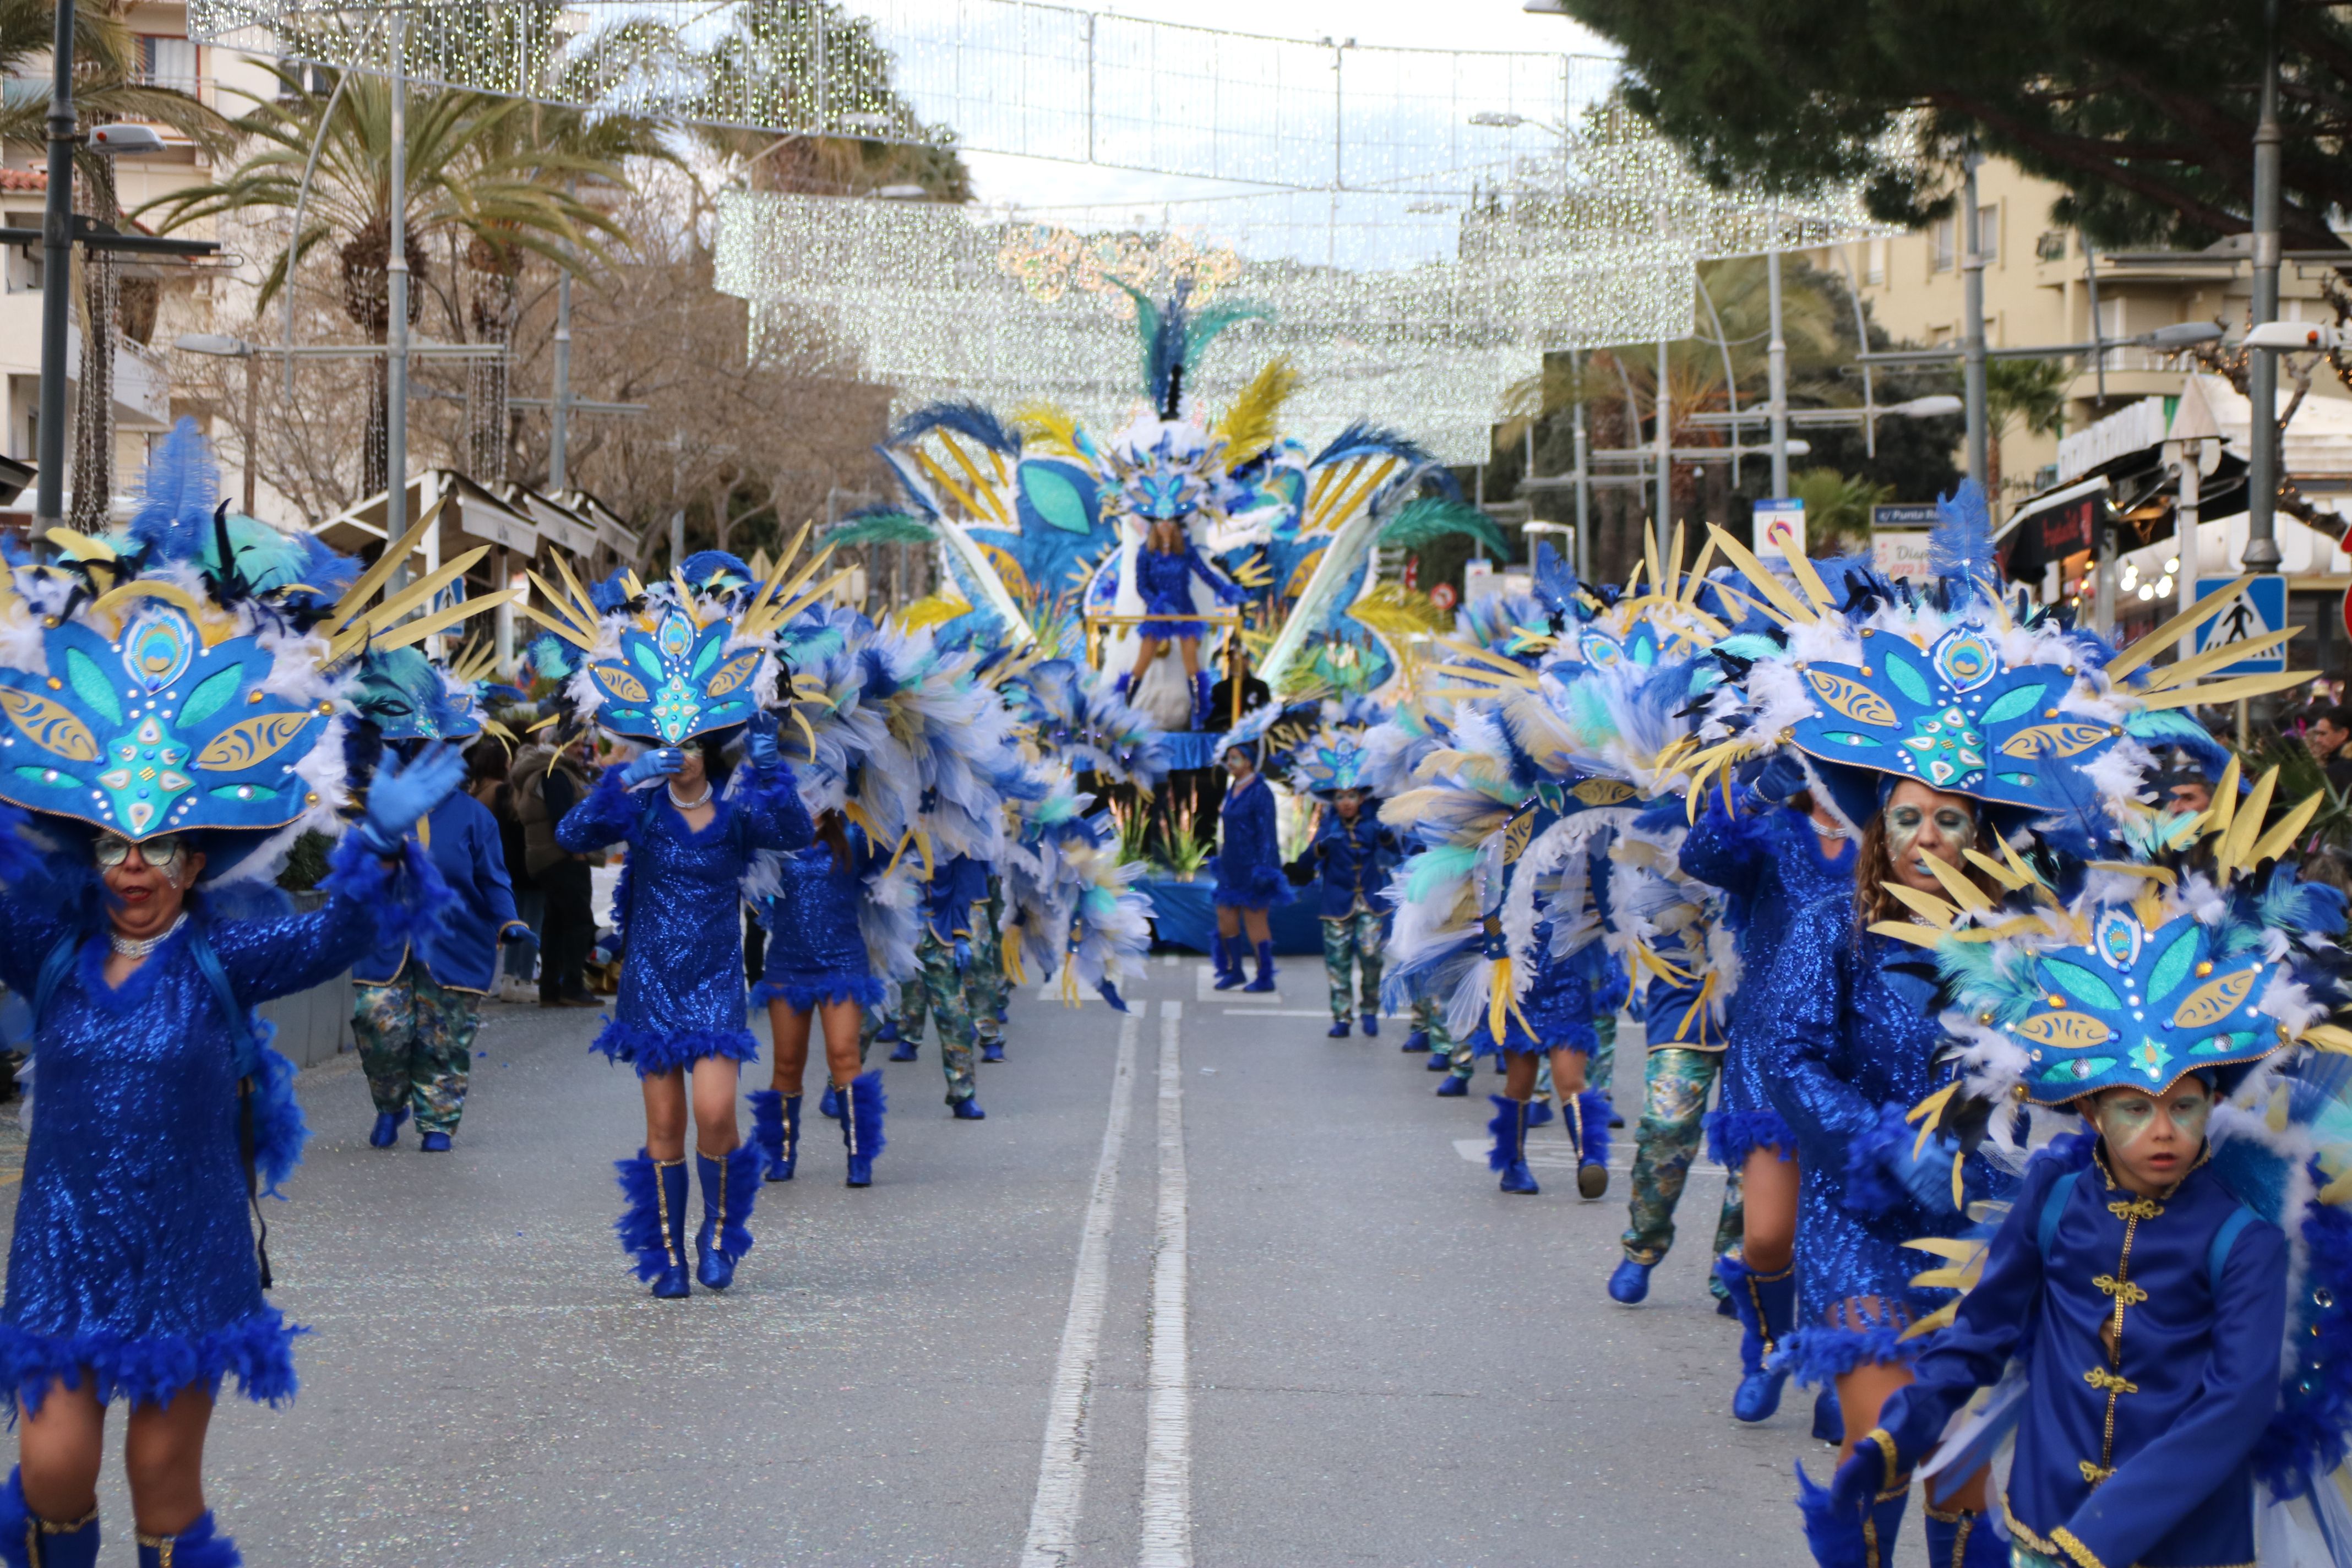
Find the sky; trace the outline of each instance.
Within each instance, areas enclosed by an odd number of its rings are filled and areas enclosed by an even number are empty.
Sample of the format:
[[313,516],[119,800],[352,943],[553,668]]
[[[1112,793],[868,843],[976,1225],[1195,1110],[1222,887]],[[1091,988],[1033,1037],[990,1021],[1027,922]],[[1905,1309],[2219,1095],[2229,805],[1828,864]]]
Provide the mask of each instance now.
[[[1365,47],[1449,48],[1508,53],[1607,55],[1615,53],[1603,40],[1564,16],[1526,14],[1517,0],[1455,0],[1438,5],[1428,0],[1121,0],[1119,4],[1079,6],[1104,14],[1294,39],[1349,38]],[[1237,188],[1209,181],[1146,175],[1095,166],[981,153],[966,154],[981,201],[1038,207],[1097,203],[1136,207]]]

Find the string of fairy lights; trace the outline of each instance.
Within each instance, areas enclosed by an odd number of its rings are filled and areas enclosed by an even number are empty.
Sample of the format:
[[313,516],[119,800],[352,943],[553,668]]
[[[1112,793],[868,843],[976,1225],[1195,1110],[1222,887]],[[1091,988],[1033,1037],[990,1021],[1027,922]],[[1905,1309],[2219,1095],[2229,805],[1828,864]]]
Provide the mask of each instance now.
[[1262,312],[1221,337],[1192,383],[1205,399],[1228,396],[1274,353],[1290,356],[1305,381],[1285,415],[1291,432],[1316,442],[1362,418],[1399,425],[1448,462],[1480,460],[1509,392],[1539,374],[1545,352],[1683,339],[1694,330],[1694,266],[1709,257],[1809,247],[1878,234],[1849,191],[1802,202],[1708,184],[1616,99],[1617,62],[1591,57],[1369,47],[1257,37],[1010,0],[191,0],[189,30],[202,42],[352,68],[402,69],[411,79],[686,121],[993,153],[1241,184],[1213,198],[1137,204],[1144,209],[979,209],[926,203],[732,192],[719,204],[716,283],[755,307],[821,322],[908,405],[953,396],[1004,406],[1046,397],[1097,421],[1115,419],[1138,399],[1131,303],[1118,283],[1161,295],[1184,282],[1195,304],[1244,300]]

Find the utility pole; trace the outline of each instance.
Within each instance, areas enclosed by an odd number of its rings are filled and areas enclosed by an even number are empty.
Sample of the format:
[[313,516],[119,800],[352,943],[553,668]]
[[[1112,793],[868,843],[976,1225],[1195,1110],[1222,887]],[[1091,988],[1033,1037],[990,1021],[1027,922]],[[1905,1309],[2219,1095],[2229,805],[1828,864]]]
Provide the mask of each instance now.
[[[397,541],[410,527],[406,499],[407,452],[405,407],[407,399],[409,270],[405,258],[405,137],[404,17],[394,16],[390,25],[391,61],[387,285],[388,303],[386,385],[386,540]],[[406,580],[405,562],[394,569],[393,583],[396,585]]]
[[[1658,541],[1658,552],[1663,570],[1673,571],[1672,565],[1663,565],[1671,541],[1672,426],[1672,404],[1668,383],[1669,344],[1664,339],[1657,344],[1655,408],[1656,427],[1654,440],[1657,468],[1655,482],[1655,515],[1653,525]],[[1664,592],[1665,584],[1653,584],[1653,591]]]
[[1574,453],[1576,538],[1573,564],[1580,581],[1589,580],[1591,562],[1589,433],[1585,404],[1582,394],[1580,353],[1571,353],[1571,371],[1574,377],[1572,414]]
[[[1981,486],[1990,483],[1987,395],[1987,346],[1985,342],[1982,269],[1985,262],[1979,248],[1978,174],[1982,156],[1972,149],[1966,155],[1959,230],[1964,286],[1964,387],[1966,443],[1968,472]],[[1988,508],[1994,499],[1987,495]]]
[[[2264,0],[2265,39],[2259,119],[2254,136],[2251,325],[2258,326],[2276,319],[2282,246],[2280,229],[2281,134],[2278,118],[2279,40],[2279,0]],[[2246,572],[2275,573],[2283,560],[2274,534],[2275,499],[2279,486],[2280,436],[2276,416],[2277,357],[2273,350],[2250,351],[2249,390],[2252,421],[2247,484],[2248,541],[2240,562]]]
[[73,0],[58,0],[56,7],[51,97],[47,116],[47,184],[42,237],[43,251],[42,351],[37,441],[37,486],[32,544],[40,551],[49,530],[64,525],[63,479],[66,469],[67,387],[70,325],[73,153],[77,142],[77,112],[72,95],[75,6]]
[[[1790,493],[1788,448],[1787,347],[1783,334],[1781,253],[1776,248],[1767,253],[1769,336],[1768,349],[1768,371],[1770,429],[1771,494],[1776,498],[1785,498]],[[1739,444],[1736,428],[1732,434],[1735,450]]]
[[[571,403],[570,365],[571,352],[572,273],[568,266],[560,272],[558,283],[557,316],[553,342],[553,383],[551,413],[551,442],[549,469],[549,489],[558,495],[568,488],[568,417]],[[823,51],[820,43],[820,70]]]

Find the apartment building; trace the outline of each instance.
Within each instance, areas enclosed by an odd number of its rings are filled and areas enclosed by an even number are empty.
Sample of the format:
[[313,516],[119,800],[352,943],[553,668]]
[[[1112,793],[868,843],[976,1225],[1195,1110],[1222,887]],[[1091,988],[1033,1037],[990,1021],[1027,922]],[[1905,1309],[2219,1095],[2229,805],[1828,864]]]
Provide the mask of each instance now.
[[[176,333],[203,329],[214,289],[225,286],[217,267],[126,258],[118,262],[118,276],[130,284],[112,368],[118,485],[134,480],[151,442],[187,409],[174,399],[171,366],[162,349]],[[39,247],[0,247],[0,456],[29,463],[37,450],[41,301],[47,281]],[[200,46],[189,38],[185,5],[170,0],[133,5],[124,20],[139,41],[141,75],[147,82],[187,91],[228,117],[240,114],[250,105],[238,90],[263,94],[272,87],[269,74],[239,57]],[[117,160],[118,197],[126,211],[213,174],[204,153],[160,126],[167,146],[155,156]],[[38,228],[47,192],[44,149],[35,143],[0,145],[0,216],[8,227]],[[22,81],[7,83],[10,91],[46,95],[49,63],[43,56],[24,63]],[[77,327],[68,362],[79,370],[81,350]],[[194,237],[210,237],[202,226],[188,231]]]

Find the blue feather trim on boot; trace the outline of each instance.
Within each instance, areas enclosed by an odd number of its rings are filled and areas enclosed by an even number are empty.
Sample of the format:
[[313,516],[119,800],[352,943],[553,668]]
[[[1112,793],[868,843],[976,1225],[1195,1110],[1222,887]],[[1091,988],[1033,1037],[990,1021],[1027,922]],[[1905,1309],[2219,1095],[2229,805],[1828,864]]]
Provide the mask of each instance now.
[[165,1561],[163,1553],[168,1546],[170,1568],[244,1568],[244,1560],[232,1539],[218,1531],[214,1513],[208,1510],[185,1530],[169,1538],[137,1535],[139,1568],[160,1568]]
[[1870,1561],[1860,1511],[1838,1509],[1832,1502],[1831,1490],[1811,1482],[1800,1462],[1794,1468],[1800,1490],[1796,1500],[1801,1516],[1806,1542],[1819,1568],[1867,1568]]

